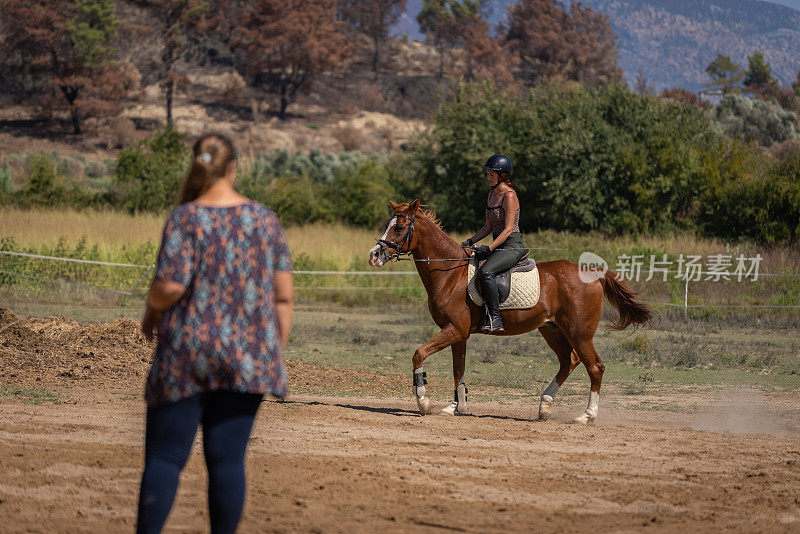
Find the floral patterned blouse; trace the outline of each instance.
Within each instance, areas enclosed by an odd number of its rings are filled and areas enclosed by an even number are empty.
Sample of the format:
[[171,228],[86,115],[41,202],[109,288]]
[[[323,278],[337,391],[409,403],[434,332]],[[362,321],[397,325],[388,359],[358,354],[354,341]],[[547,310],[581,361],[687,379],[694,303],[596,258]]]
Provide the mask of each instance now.
[[291,271],[291,259],[285,235],[278,219],[271,211],[253,200],[233,207],[211,207],[189,202],[171,211],[165,226],[155,272],[155,279],[175,281],[186,287],[184,296],[162,316],[154,359],[146,384],[145,398],[149,406],[180,400],[202,392],[222,390],[237,392],[269,394],[283,398],[287,392],[287,379],[275,316],[274,271]]

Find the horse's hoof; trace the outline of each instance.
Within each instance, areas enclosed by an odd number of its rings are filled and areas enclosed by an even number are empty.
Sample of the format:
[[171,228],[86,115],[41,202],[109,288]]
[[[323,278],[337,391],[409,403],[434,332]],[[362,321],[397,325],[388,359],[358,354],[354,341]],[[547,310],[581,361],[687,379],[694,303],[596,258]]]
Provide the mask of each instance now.
[[451,416],[455,415],[457,407],[457,403],[454,401],[449,404],[449,405],[442,409],[440,413],[443,415],[446,415]]
[[540,401],[538,420],[541,421],[545,421],[549,419],[552,414],[552,407],[553,401],[552,397],[547,396],[543,396]]
[[594,422],[595,418],[596,417],[589,416],[591,415],[585,412],[584,413],[577,417],[573,420],[573,423],[577,424],[586,425]]
[[417,398],[417,402],[420,413],[422,416],[430,414],[431,410],[431,401],[426,396],[421,398]]

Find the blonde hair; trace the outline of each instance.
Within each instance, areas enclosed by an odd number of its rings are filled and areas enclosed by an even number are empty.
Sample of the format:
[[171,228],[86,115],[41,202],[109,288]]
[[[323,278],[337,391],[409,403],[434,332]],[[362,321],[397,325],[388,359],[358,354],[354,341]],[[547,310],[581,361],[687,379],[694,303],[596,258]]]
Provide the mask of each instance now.
[[226,175],[229,170],[231,162],[236,160],[235,149],[232,142],[227,136],[217,133],[209,133],[200,137],[194,145],[192,165],[182,185],[177,204],[183,204],[195,200],[218,180]]

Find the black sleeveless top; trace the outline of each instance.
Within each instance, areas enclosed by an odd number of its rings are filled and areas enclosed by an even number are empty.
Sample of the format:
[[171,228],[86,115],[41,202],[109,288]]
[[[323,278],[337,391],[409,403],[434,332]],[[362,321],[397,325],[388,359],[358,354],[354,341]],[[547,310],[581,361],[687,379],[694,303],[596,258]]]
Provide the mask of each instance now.
[[[492,230],[493,237],[496,239],[505,229],[505,211],[502,205],[503,204],[502,199],[499,205],[495,206],[489,206],[487,198],[486,216]],[[512,232],[520,233],[519,225],[520,208],[516,209]],[[507,194],[515,191],[511,190],[503,194],[503,198]]]

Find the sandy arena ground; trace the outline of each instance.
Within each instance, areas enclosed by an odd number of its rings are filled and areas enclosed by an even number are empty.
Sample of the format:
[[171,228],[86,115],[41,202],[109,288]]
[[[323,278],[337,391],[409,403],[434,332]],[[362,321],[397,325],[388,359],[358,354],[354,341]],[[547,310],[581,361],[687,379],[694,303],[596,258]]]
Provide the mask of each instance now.
[[[586,428],[567,424],[570,409],[562,407],[554,421],[536,423],[531,407],[473,403],[474,415],[465,417],[417,416],[409,399],[341,398],[299,396],[287,402],[266,401],[261,409],[248,453],[248,498],[240,532],[418,532],[448,530],[473,532],[602,531],[800,531],[800,441],[797,435],[740,434],[676,428],[681,417],[620,411],[601,415],[600,423]],[[0,522],[3,532],[131,531],[135,522],[135,504],[142,460],[143,403],[111,391],[88,390],[78,394],[77,404],[46,405],[0,404]],[[184,473],[167,530],[173,532],[207,531],[206,479],[199,442]]]
[[[800,396],[796,393],[764,393],[750,389],[689,394],[679,400],[692,406],[688,411],[646,411],[626,405],[623,398],[602,404],[598,424],[586,427],[567,424],[583,408],[571,399],[558,399],[552,421],[535,423],[536,408],[521,401],[470,403],[471,416],[418,416],[411,398],[344,397],[295,395],[286,402],[265,401],[259,414],[248,455],[248,496],[240,532],[533,532],[548,531],[591,532],[676,531],[800,532],[800,416],[796,407]],[[0,309],[0,385],[45,388],[57,394],[62,403],[25,404],[23,396],[0,396],[0,532],[130,532],[134,528],[138,485],[142,464],[144,405],[140,393],[148,358],[131,320],[90,326],[59,318],[24,320]],[[199,440],[184,474],[167,528],[169,532],[206,532],[205,473]],[[354,372],[295,363],[289,371],[296,384],[346,380]],[[96,343],[119,347],[111,356],[98,358]],[[437,386],[439,407],[444,406],[446,387]],[[62,350],[56,346],[54,330],[58,330]],[[406,377],[381,377],[406,383]],[[383,389],[376,379],[375,396]]]

